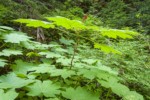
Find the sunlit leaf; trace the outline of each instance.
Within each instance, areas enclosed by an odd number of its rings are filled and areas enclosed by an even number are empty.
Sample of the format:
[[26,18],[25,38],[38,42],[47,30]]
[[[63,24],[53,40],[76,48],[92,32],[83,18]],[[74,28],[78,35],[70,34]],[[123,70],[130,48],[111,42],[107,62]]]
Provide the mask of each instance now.
[[87,26],[85,27],[89,30],[97,31],[100,31],[100,28],[97,26]]
[[104,53],[109,53],[122,54],[122,53],[106,45],[102,44],[95,43],[94,46],[94,48],[101,49],[101,51],[106,52]]
[[134,35],[138,35],[138,33],[133,31],[125,30],[111,29],[101,28],[100,31],[101,31],[101,35],[106,36],[111,38],[115,38],[116,39],[118,37],[125,39],[127,38],[132,39]]
[[67,18],[59,16],[55,16],[57,17],[46,17],[48,20],[53,21],[53,22],[55,25],[63,27],[67,29],[78,30],[82,30],[86,28],[86,27],[81,21],[75,20],[71,20]]
[[54,28],[55,27],[52,23],[44,21],[32,19],[18,19],[13,21],[18,22],[26,24],[26,26],[31,27],[35,27],[35,28],[39,27],[48,28]]
[[38,53],[34,52],[30,52],[25,55],[28,57],[39,57],[40,55]]

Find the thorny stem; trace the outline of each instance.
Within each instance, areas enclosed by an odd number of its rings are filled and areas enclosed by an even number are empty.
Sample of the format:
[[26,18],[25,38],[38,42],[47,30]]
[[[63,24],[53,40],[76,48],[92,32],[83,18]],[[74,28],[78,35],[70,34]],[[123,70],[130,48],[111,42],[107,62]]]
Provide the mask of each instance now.
[[[74,47],[74,52],[71,60],[71,64],[70,69],[71,69],[73,65],[73,61],[77,50],[79,39],[77,36],[77,42]],[[79,35],[77,31],[74,32],[78,35]]]
[[[76,30],[75,33],[77,34],[71,34],[77,37],[77,43],[74,47],[74,52],[71,60],[71,64],[70,69],[71,69],[73,65],[73,61],[77,50],[79,39],[80,38],[82,38],[91,42],[93,43],[96,42],[92,40],[87,38],[80,35],[79,34]],[[61,29],[57,28],[58,30],[63,32],[67,34],[68,34],[70,33],[66,31]]]
[[73,65],[73,61],[76,53],[77,47],[77,43],[74,47],[74,52],[71,60],[71,64],[70,69],[71,69]]

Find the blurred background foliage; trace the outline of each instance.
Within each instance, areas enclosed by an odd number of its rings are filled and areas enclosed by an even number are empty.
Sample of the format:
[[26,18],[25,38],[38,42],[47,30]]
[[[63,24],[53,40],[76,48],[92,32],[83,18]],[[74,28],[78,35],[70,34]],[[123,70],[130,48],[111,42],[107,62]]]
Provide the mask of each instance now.
[[149,34],[150,30],[150,11],[150,1],[148,0],[98,0],[74,0],[76,1],[68,0],[4,0],[0,0],[0,17],[1,21],[0,22],[3,24],[8,24],[8,21],[10,21],[10,19],[23,18],[41,18],[46,15],[59,15],[75,19],[82,19],[83,15],[86,13],[93,15],[103,22],[103,26],[106,26],[114,28],[128,28],[135,29],[143,33]]

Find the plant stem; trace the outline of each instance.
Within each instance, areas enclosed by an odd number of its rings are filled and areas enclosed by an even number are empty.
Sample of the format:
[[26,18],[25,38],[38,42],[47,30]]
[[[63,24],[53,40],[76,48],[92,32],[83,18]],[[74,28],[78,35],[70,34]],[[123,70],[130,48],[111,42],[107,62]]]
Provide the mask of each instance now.
[[5,43],[1,46],[0,47],[0,48],[4,47],[7,43]]
[[[79,39],[78,37],[77,37],[77,42],[76,43],[74,47],[74,52],[71,60],[71,64],[70,69],[71,69],[73,65],[73,61],[77,50]],[[77,36],[78,36],[78,35],[79,35],[77,31],[74,32],[77,34]]]
[[110,87],[106,95],[106,100],[108,100],[109,95],[110,95],[111,90]]
[[71,69],[73,65],[73,61],[76,53],[76,46],[74,46],[74,52],[71,60],[71,64],[70,69]]

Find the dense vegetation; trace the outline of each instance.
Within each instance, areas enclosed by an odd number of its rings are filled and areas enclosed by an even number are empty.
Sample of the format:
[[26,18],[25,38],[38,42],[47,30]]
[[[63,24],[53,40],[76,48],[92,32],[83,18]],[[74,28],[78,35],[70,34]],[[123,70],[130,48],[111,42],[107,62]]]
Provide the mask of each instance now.
[[123,100],[149,100],[150,96],[149,92],[150,88],[150,54],[150,38],[149,34],[150,22],[150,0],[73,0],[6,0],[0,0],[0,100]]

